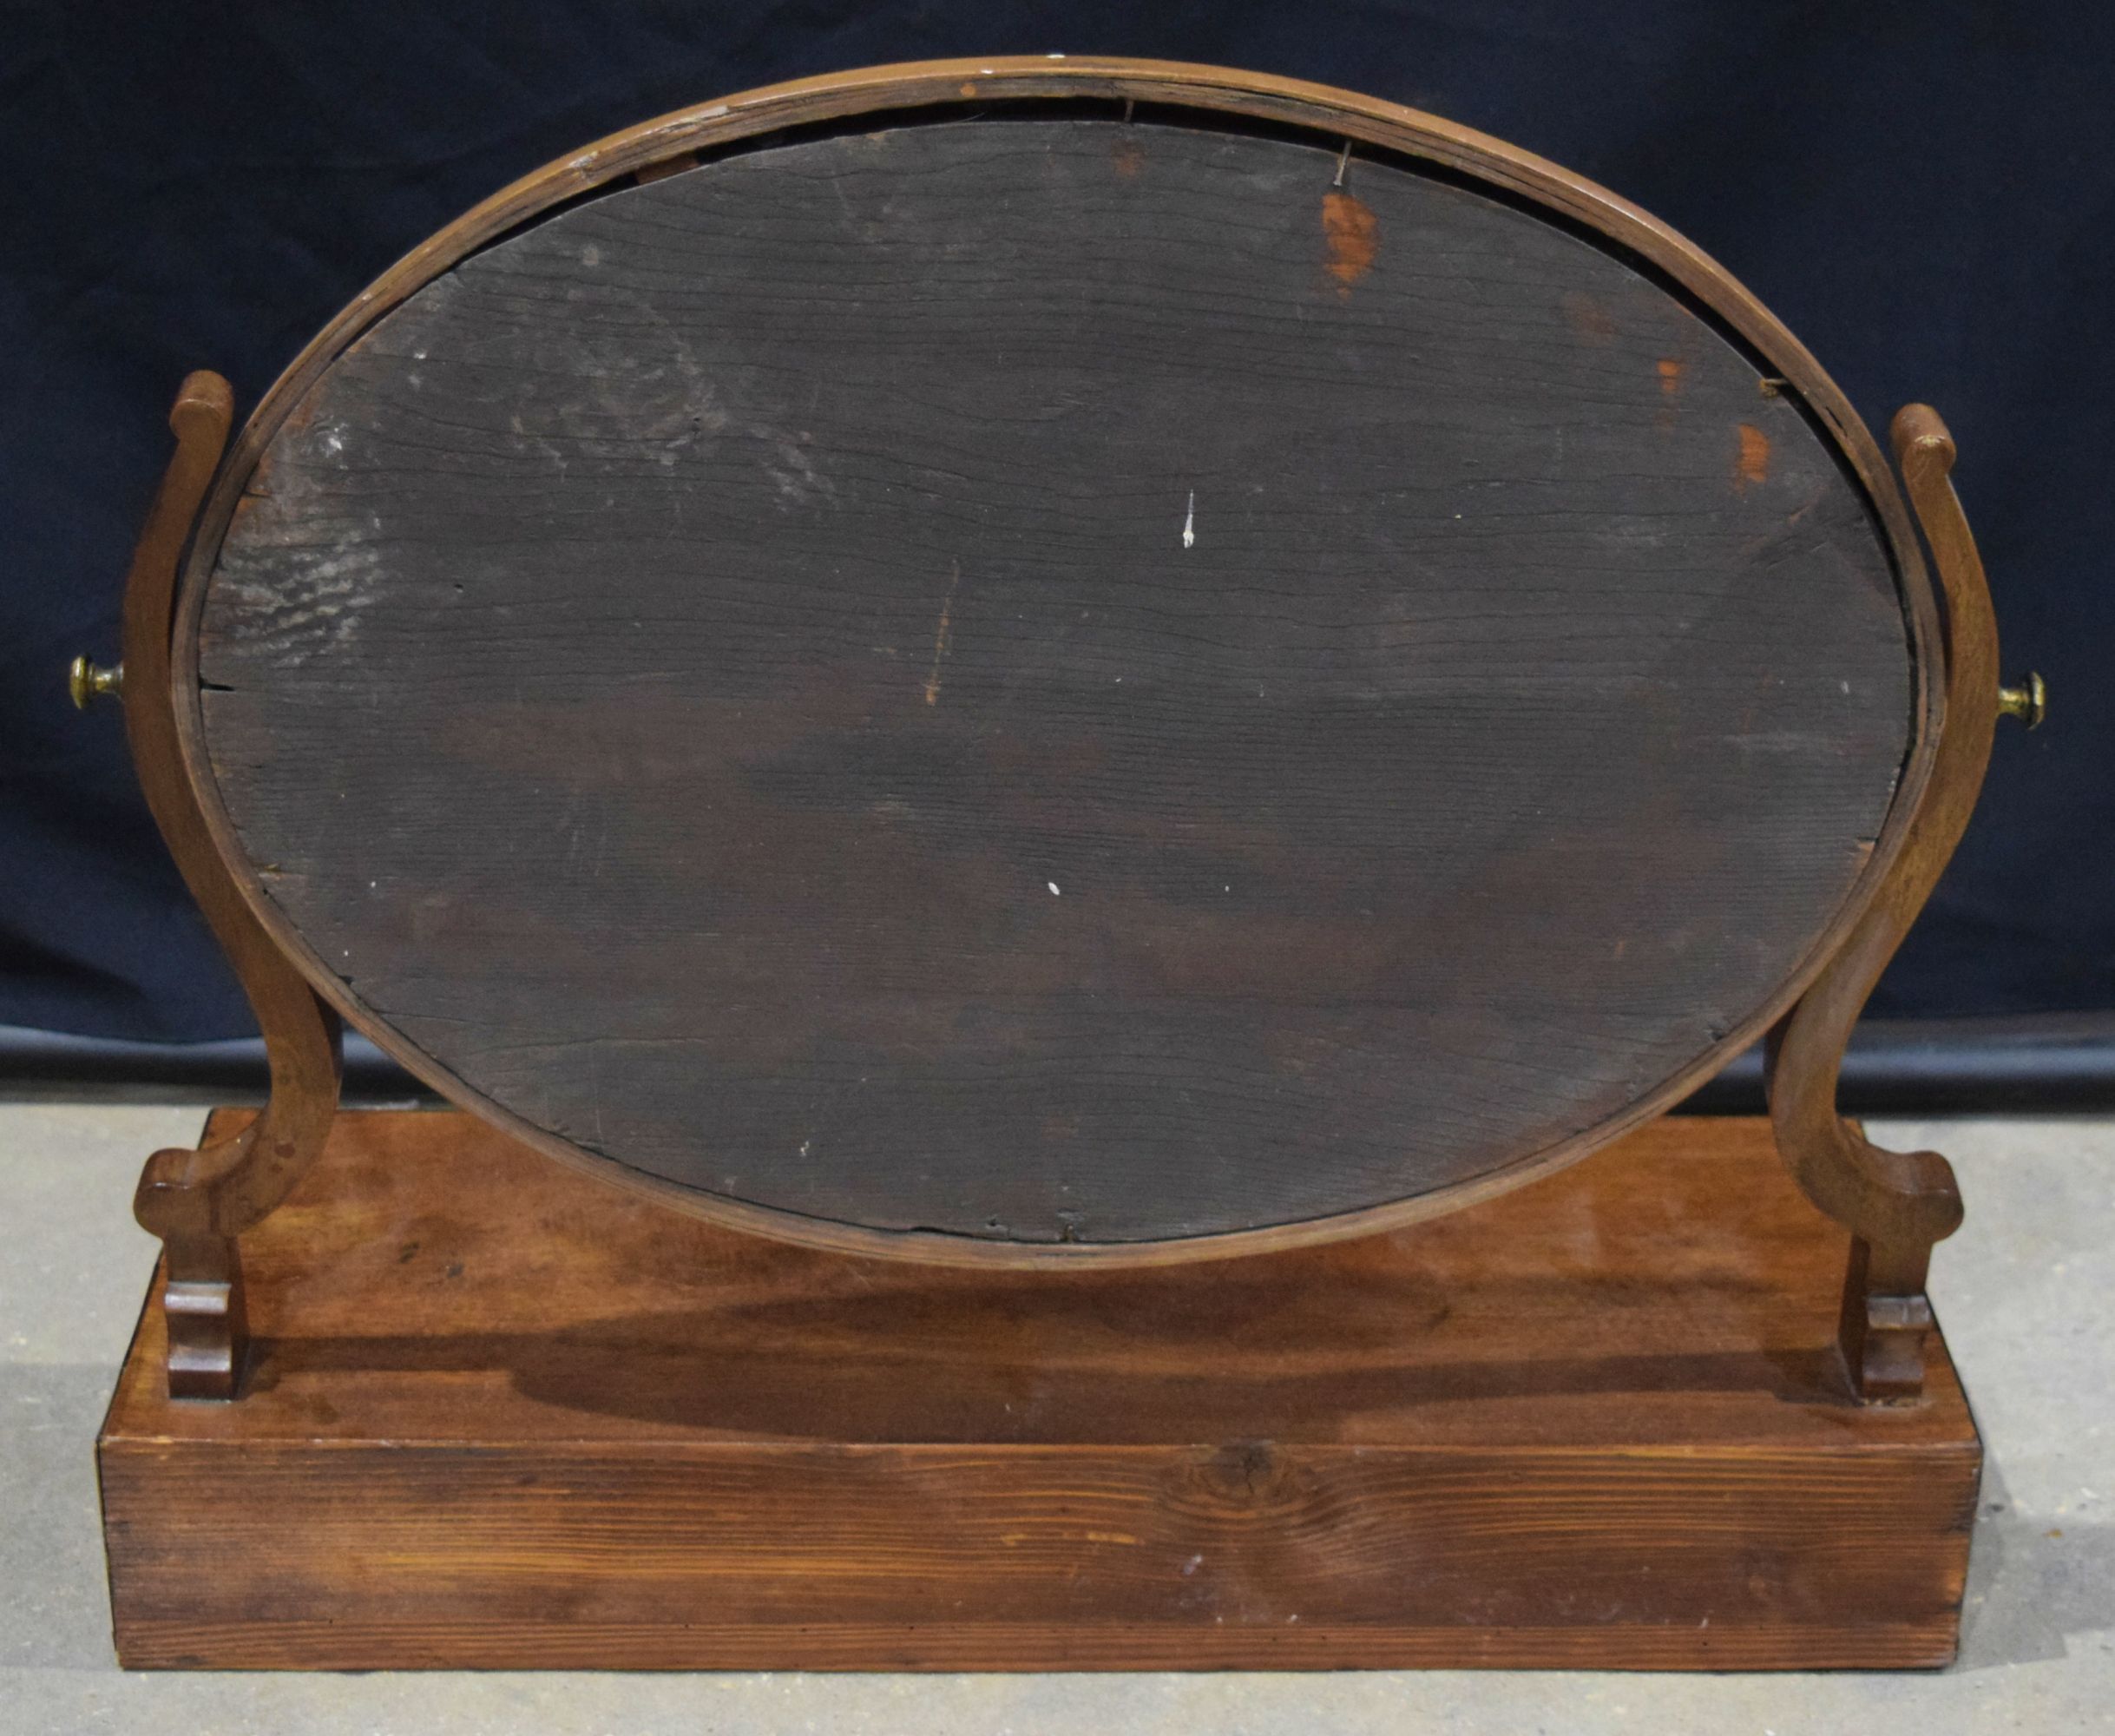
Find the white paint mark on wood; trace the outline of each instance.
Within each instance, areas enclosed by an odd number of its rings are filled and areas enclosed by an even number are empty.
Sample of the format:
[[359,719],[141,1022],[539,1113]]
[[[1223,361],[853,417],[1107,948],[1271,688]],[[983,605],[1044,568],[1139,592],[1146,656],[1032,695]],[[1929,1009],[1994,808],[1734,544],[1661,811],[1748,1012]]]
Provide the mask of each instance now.
[[251,549],[223,560],[221,581],[233,595],[255,610],[232,621],[228,635],[245,650],[285,667],[299,665],[312,654],[349,641],[357,633],[359,612],[371,604],[381,563],[379,552],[364,540],[344,545],[290,544],[275,549]]
[[1059,886],[1054,882],[1047,882],[1048,889],[1053,897],[1061,896]]
[[763,468],[776,489],[779,510],[786,511],[813,498],[828,497],[834,503],[835,485],[820,473],[797,443],[759,424],[749,431],[756,439],[766,443],[779,462],[774,463],[769,456],[763,459]]
[[1192,489],[1189,493],[1185,521],[1181,535],[1182,544],[1186,549],[1192,547],[1195,542],[1194,520],[1195,494]]

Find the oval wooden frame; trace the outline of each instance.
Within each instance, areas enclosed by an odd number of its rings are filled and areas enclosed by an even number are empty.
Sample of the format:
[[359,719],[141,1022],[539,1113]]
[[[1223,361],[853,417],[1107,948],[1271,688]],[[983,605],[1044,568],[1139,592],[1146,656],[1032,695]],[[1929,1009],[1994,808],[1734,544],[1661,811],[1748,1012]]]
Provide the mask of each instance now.
[[[186,776],[226,872],[259,923],[326,1003],[431,1088],[561,1163],[733,1228],[845,1253],[983,1267],[1150,1266],[1256,1253],[1399,1228],[1548,1175],[1664,1112],[1775,1026],[1823,969],[1886,884],[1928,784],[1944,721],[1938,608],[1901,493],[1874,437],[1813,357],[1747,290],[1689,241],[1612,193],[1518,148],[1427,114],[1326,86],[1214,67],[1107,57],[1054,56],[893,64],[771,86],[676,112],[613,135],[511,184],[409,253],[345,307],[293,361],[257,405],[224,461],[198,520],[175,612],[168,689]],[[1422,1195],[1314,1219],[1182,1239],[1121,1243],[1028,1244],[929,1231],[898,1232],[817,1218],[692,1189],[573,1145],[477,1092],[367,1008],[305,942],[250,865],[221,799],[206,748],[198,674],[200,621],[210,575],[245,483],[291,409],[346,347],[392,307],[477,249],[562,202],[686,156],[773,132],[878,112],[943,108],[1035,99],[1133,101],[1284,125],[1436,166],[1582,226],[1667,279],[1751,348],[1815,417],[1855,475],[1882,528],[1895,567],[1914,665],[1910,750],[1875,845],[1849,893],[1798,967],[1760,1009],[1654,1089],[1603,1122],[1485,1175]]]

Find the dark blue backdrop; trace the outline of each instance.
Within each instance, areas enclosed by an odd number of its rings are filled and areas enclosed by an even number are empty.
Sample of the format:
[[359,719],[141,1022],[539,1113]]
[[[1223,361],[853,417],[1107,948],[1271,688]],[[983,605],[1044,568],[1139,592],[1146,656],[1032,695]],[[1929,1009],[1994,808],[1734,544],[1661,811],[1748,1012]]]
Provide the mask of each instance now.
[[1882,987],[1875,1011],[1922,1016],[2115,1008],[2115,733],[2103,665],[2115,618],[2115,491],[2102,476],[2115,377],[2105,327],[2115,252],[2115,11],[2095,5],[1460,3],[746,5],[624,8],[606,3],[0,6],[0,1023],[135,1037],[207,1037],[247,1029],[247,1012],[167,862],[133,785],[114,707],[80,718],[62,697],[62,665],[78,649],[114,656],[120,582],[135,526],[167,453],[166,404],[186,371],[207,365],[229,375],[245,409],[318,326],[401,253],[502,183],[610,129],[759,83],[887,60],[1067,49],[1219,62],[1343,84],[1424,108],[1516,142],[1608,185],[1691,236],[1751,287],[1814,351],[1876,431],[1910,398],[1940,405],[1961,444],[1958,483],[1989,562],[2009,667],[2040,667],[2054,694],[2046,730],[2002,733],[1981,809],[1938,898]]

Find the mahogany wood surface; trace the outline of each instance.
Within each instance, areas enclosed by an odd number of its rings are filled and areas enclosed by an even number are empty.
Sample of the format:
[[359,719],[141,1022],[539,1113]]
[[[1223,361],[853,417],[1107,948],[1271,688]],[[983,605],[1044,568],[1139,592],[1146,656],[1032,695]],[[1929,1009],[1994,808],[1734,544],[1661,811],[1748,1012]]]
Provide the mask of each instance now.
[[273,1088],[266,1113],[221,1144],[158,1152],[148,1158],[135,1195],[137,1221],[164,1240],[168,1382],[178,1397],[232,1398],[245,1352],[244,1294],[238,1237],[283,1200],[319,1152],[337,1103],[342,1061],[338,1022],[259,921],[216,845],[181,762],[170,648],[177,564],[227,442],[233,410],[230,386],[221,376],[200,370],[186,378],[169,414],[177,444],[141,533],[125,587],[123,608],[123,690],[128,746],[141,790],[169,852],[239,980],[265,1036]]
[[[1862,1407],[1844,1391],[1835,1335],[1846,1236],[1800,1199],[1761,1121],[1662,1121],[1544,1184],[1395,1234],[1172,1271],[981,1272],[851,1258],[741,1236],[594,1184],[463,1115],[346,1112],[294,1197],[244,1239],[257,1358],[240,1404],[177,1404],[162,1390],[161,1310],[151,1297],[99,1444],[117,1643],[128,1666],[185,1667],[1308,1667],[1388,1665],[1734,1668],[1937,1666],[1954,1650],[1980,1448],[1944,1342],[1930,1335],[1922,1404]],[[230,1137],[246,1116],[220,1111],[207,1137]]]
[[1845,1044],[1866,999],[1945,869],[1973,812],[1987,768],[1999,705],[1999,652],[1994,617],[1980,553],[1950,480],[1957,450],[1942,418],[1929,406],[1915,403],[1898,412],[1890,431],[1915,513],[1931,548],[1948,600],[1944,663],[1945,723],[1930,781],[1902,854],[1882,891],[1808,993],[1769,1041],[1766,1079],[1778,1147],[1808,1198],[1854,1233],[1841,1334],[1852,1382],[1863,1396],[1881,1401],[1916,1396],[1931,1312],[1924,1293],[1930,1247],[1960,1226],[1963,1207],[1950,1163],[1935,1151],[1897,1154],[1875,1147],[1836,1110],[1836,1088]]
[[1645,1115],[1780,1011],[1870,891],[1921,743],[1921,585],[1824,395],[1638,262],[1508,200],[1388,157],[1338,161],[1322,139],[1042,114],[787,139],[581,202],[456,263],[303,377],[206,561],[196,599],[201,738],[250,892],[325,990],[458,1095],[561,1154],[608,1158],[785,1233],[901,1238],[930,1254],[1187,1248],[1456,1198],[1524,1174]]

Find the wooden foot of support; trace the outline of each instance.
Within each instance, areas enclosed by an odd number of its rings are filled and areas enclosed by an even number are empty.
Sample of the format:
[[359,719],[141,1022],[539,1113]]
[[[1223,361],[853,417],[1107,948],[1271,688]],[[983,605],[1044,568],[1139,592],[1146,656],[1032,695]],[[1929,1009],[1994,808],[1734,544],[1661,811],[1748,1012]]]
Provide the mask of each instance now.
[[1995,626],[1982,563],[1949,478],[1956,450],[1941,419],[1928,405],[1910,404],[1895,417],[1891,435],[1908,496],[1930,549],[1948,601],[1943,725],[1928,783],[1892,873],[1862,920],[1770,1039],[1766,1077],[1777,1144],[1793,1174],[1813,1203],[1853,1233],[1839,1342],[1854,1393],[1868,1402],[1915,1401],[1921,1393],[1931,1312],[1924,1292],[1930,1247],[1958,1227],[1963,1211],[1951,1166],[1936,1152],[1895,1154],[1874,1146],[1836,1113],[1836,1091],[1845,1042],[1871,990],[1950,859],[1982,786],[1997,715],[2013,708],[2000,695]]
[[1847,1272],[1839,1344],[1860,1397],[1869,1402],[1902,1402],[1919,1399],[1923,1391],[1926,1340],[1935,1324],[1926,1291],[1928,1246],[1877,1250],[1862,1239],[1854,1237]]
[[247,1352],[247,1321],[239,1246],[233,1239],[211,1237],[192,1240],[174,1238],[165,1245],[161,1302],[167,1324],[167,1378],[171,1398],[233,1398],[240,1384],[241,1364]]

